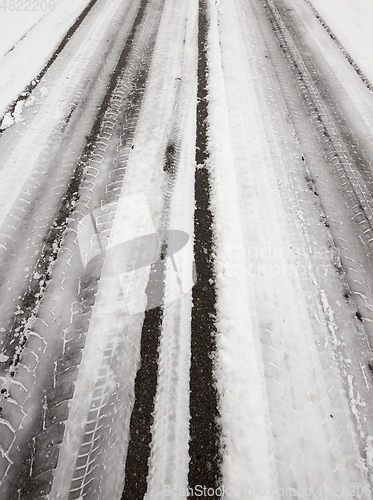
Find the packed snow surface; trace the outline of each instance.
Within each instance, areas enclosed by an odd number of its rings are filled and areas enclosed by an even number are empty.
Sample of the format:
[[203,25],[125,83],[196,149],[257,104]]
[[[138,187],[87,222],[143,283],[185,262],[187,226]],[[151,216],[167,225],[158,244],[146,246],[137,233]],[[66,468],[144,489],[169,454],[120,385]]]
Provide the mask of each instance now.
[[373,32],[372,28],[373,12],[373,3],[369,0],[358,0],[354,2],[347,0],[310,0],[310,2],[316,9],[326,23],[334,33],[371,82],[373,82]]
[[[311,122],[302,118],[299,96],[287,85],[280,86],[281,75],[292,78],[285,58],[271,47],[271,34],[255,0],[206,0],[210,25],[207,30],[208,96],[208,136],[211,210],[214,218],[214,241],[217,301],[215,371],[222,435],[222,469],[224,489],[229,500],[277,499],[282,497],[315,498],[370,498],[373,467],[372,407],[366,362],[370,354],[365,334],[336,270],[338,262],[329,226],[323,223],[322,191],[316,197],[306,182],[305,151],[315,156],[320,169],[319,185],[329,196],[335,232],[343,236],[346,204],[329,187],[322,171],[323,159]],[[196,84],[198,0],[185,0],[181,7],[172,0],[165,0],[148,79],[132,145],[128,147],[125,175],[112,216],[110,247],[155,232],[164,223],[163,200],[169,202],[168,224],[172,230],[183,231],[193,240]],[[78,107],[83,86],[89,82],[100,46],[100,36],[115,17],[118,0],[109,1],[96,22],[80,35],[81,44],[62,74],[39,86],[38,95],[18,102],[11,113],[5,111],[42,68],[88,0],[58,0],[55,9],[35,13],[0,11],[0,115],[5,138],[16,145],[0,167],[0,221],[5,225],[9,212],[27,190],[25,179],[39,174],[39,158],[64,136],[60,130],[75,96]],[[145,290],[150,270],[145,268],[131,285],[132,310],[140,315],[121,314],[124,280],[100,278],[90,322],[61,447],[51,498],[67,498],[81,444],[99,377],[98,367],[107,374],[107,394],[117,400],[120,411],[114,411],[109,433],[118,437],[114,447],[102,451],[104,465],[100,485],[107,498],[119,499],[124,479],[123,474],[136,372],[140,363],[141,316],[146,304]],[[187,498],[188,470],[189,380],[192,295],[188,286],[180,300],[173,300],[175,292],[169,265],[166,278],[166,296],[159,352],[159,369],[146,500],[164,500],[175,490],[174,498]],[[310,1],[369,78],[373,81],[373,4],[367,0],[353,4],[344,0]],[[115,163],[121,146],[114,133],[102,138],[100,154],[93,155],[91,170],[98,172]],[[103,209],[98,206],[81,220],[76,242],[99,254],[99,240],[93,238],[95,214]],[[90,111],[78,109],[86,118],[68,146],[72,165],[97,110],[102,89]],[[178,170],[173,187],[168,189],[163,156],[170,138],[177,142]],[[52,276],[55,296],[44,301],[39,317],[56,297],[63,296],[64,280],[55,277],[75,271],[67,268]],[[343,247],[355,273],[365,269],[349,239]],[[148,27],[145,22],[130,67],[137,68]],[[122,364],[109,363],[105,357],[110,334]],[[368,91],[348,64],[340,68],[352,82],[357,79],[356,93]],[[74,302],[55,320],[73,324]],[[190,277],[192,259],[189,252],[177,264]],[[47,193],[42,203],[53,207],[54,193]],[[100,65],[100,76],[114,69]],[[92,256],[82,251],[83,262]],[[0,352],[0,363],[8,358]],[[105,398],[100,403],[105,414]]]

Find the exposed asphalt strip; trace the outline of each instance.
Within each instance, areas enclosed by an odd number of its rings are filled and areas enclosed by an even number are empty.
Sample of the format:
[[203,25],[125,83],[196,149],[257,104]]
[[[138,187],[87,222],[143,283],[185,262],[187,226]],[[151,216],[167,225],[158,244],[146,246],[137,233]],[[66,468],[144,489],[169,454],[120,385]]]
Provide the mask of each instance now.
[[107,109],[110,103],[110,98],[125,67],[131,50],[136,32],[143,17],[148,0],[142,0],[140,6],[120,57],[111,78],[102,103],[97,115],[85,147],[78,161],[66,191],[62,198],[61,203],[54,217],[54,222],[44,240],[37,262],[18,306],[18,310],[12,325],[7,335],[7,341],[4,347],[4,354],[10,358],[0,366],[4,370],[9,370],[12,375],[16,369],[23,349],[27,341],[27,325],[29,321],[35,314],[51,278],[54,263],[57,259],[69,221],[79,199],[79,190],[84,177],[85,167],[93,151],[95,143],[99,135],[101,126]]
[[[82,23],[85,18],[90,11],[97,2],[99,0],[91,0],[81,13],[73,24],[69,29],[56,49],[37,76],[29,83],[21,93],[17,99],[10,105],[6,111],[7,112],[13,113],[18,101],[26,100],[37,86],[50,67],[64,48],[70,39]],[[0,129],[0,136],[3,131],[4,130]],[[0,124],[2,121],[2,117],[0,117]]]
[[[212,354],[215,349],[215,326],[216,308],[215,283],[213,267],[213,247],[212,216],[209,206],[209,175],[206,163],[208,159],[207,142],[207,56],[205,50],[207,26],[206,3],[202,0],[200,4],[199,31],[198,43],[199,47],[196,162],[198,166],[196,170],[195,193],[196,198],[195,219],[195,258],[199,280],[193,289],[192,336],[191,356],[190,409],[191,414],[190,435],[190,460],[189,483],[191,488],[198,486],[217,489],[221,481],[220,464],[220,447],[216,388],[214,387]],[[164,292],[165,258],[167,254],[167,239],[160,242],[161,249],[159,261],[152,265],[150,279],[146,290],[147,298],[147,307],[141,335],[141,366],[137,373],[135,381],[135,400],[130,423],[130,439],[127,454],[125,473],[125,484],[121,500],[140,500],[146,495],[154,405],[157,385],[158,361],[158,352],[163,316],[162,306],[151,307],[160,303]],[[165,152],[164,172],[168,174],[168,180],[170,187],[177,171],[177,144],[170,139]]]
[[[194,250],[197,273],[197,281],[192,291],[193,302],[191,324],[190,418],[190,433],[189,452],[190,458],[188,480],[189,487],[195,492],[197,488],[213,488],[215,493],[221,482],[221,451],[218,398],[213,371],[213,358],[216,347],[216,293],[214,267],[213,218],[210,208],[210,184],[208,142],[208,97],[207,34],[209,26],[206,0],[199,0],[198,39],[198,80],[197,95],[195,197],[194,228],[195,235]],[[216,494],[208,498],[220,498]]]
[[147,308],[141,334],[141,366],[137,373],[135,381],[135,400],[130,422],[130,439],[128,447],[125,471],[125,484],[121,500],[138,500],[143,499],[147,490],[147,479],[149,467],[148,462],[150,456],[151,428],[153,423],[154,399],[156,394],[158,367],[158,351],[163,313],[162,305],[154,308],[153,304],[159,304],[159,297],[163,297],[164,289],[165,259],[165,244],[163,244],[161,259],[151,266],[150,279],[146,289],[147,299]]
[[[151,450],[150,446],[152,438],[151,429],[153,422],[154,402],[156,394],[158,374],[159,347],[163,316],[163,303],[165,280],[165,260],[168,246],[167,231],[159,233],[161,238],[159,242],[160,252],[160,260],[151,266],[149,281],[146,290],[147,304],[141,337],[141,366],[136,375],[135,382],[135,400],[130,421],[130,439],[128,447],[125,471],[125,484],[121,500],[139,500],[145,497],[147,489],[147,478],[149,470],[149,461]],[[167,187],[171,192],[176,175],[178,159],[176,139],[170,138],[165,152],[163,169],[166,174],[166,181]],[[169,207],[169,196],[164,211],[164,219],[166,222],[170,206]]]

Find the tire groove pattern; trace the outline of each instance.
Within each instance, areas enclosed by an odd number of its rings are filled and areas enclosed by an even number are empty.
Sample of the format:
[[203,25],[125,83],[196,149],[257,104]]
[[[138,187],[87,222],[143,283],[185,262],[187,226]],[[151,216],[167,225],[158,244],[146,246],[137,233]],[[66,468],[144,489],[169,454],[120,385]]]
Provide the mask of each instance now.
[[[22,92],[20,96],[10,105],[6,111],[6,113],[13,113],[18,102],[27,100],[27,98],[31,95],[32,91],[36,88],[40,81],[47,72],[50,67],[57,58],[67,44],[70,39],[81,25],[88,14],[92,9],[98,0],[91,0],[68,30],[66,34],[63,38],[54,52],[50,57],[46,63],[43,68],[33,80],[25,88]],[[0,136],[4,130],[1,129],[0,128]],[[3,117],[0,117],[0,124],[2,121]]]
[[[47,384],[52,379],[52,388],[44,398],[44,402],[36,411],[33,424],[29,430],[30,440],[19,454],[16,450],[4,457],[7,461],[7,465],[0,464],[0,471],[7,480],[5,490],[15,498],[19,493],[24,498],[41,498],[50,491],[53,477],[52,473],[57,463],[59,446],[63,439],[64,423],[68,416],[68,402],[73,395],[75,382],[84,344],[98,279],[96,276],[87,280],[78,278],[81,304],[72,304],[73,327],[64,331],[61,343],[61,354],[54,353],[55,359],[53,367],[49,367],[48,375],[43,382]],[[81,176],[81,183],[76,190],[76,204],[66,218],[65,232],[70,242],[74,223],[86,214],[89,202],[93,195],[92,178],[96,180],[100,177],[102,160],[96,158],[95,153],[99,147],[105,152],[108,140],[112,137],[113,126],[108,119],[111,112],[111,118],[118,119],[120,110],[123,115],[121,146],[118,151],[121,157],[112,167],[107,176],[106,185],[101,196],[105,204],[114,205],[119,195],[109,187],[115,183],[117,188],[123,180],[129,151],[136,125],[148,68],[154,43],[150,40],[143,64],[134,76],[140,81],[140,85],[132,89],[132,82],[119,82],[126,64],[141,20],[148,2],[143,0],[121,56],[120,65],[112,76],[111,85],[101,109],[85,151],[77,166]],[[2,396],[9,399],[13,394],[15,387],[21,395],[27,394],[26,399],[30,397],[30,387],[35,379],[29,377],[26,388],[17,380],[25,363],[37,367],[46,348],[44,338],[48,337],[48,331],[41,335],[29,328],[24,338],[24,343],[15,347],[16,361],[11,377],[2,377],[3,385]],[[13,448],[17,438],[16,429],[4,420],[4,425],[12,432],[13,442],[7,437],[7,449]],[[38,321],[36,313],[33,321],[23,322],[26,327],[34,321],[47,331],[49,324]],[[113,80],[118,87],[114,97],[110,99],[110,92],[114,93]],[[109,214],[102,223],[107,226],[111,218]],[[16,467],[10,476],[9,471],[12,464]],[[60,246],[66,237],[63,233]],[[86,199],[79,203],[79,196]],[[17,475],[17,481],[10,480]],[[39,305],[39,313],[43,309]],[[12,391],[8,390],[10,384]]]
[[373,210],[372,195],[366,184],[370,185],[371,180],[363,178],[349,152],[345,142],[341,136],[337,126],[328,111],[320,93],[308,70],[307,66],[298,51],[275,3],[271,0],[265,0],[264,5],[268,18],[279,41],[280,47],[288,61],[293,72],[303,97],[306,107],[313,120],[315,129],[316,127],[325,157],[339,181],[341,188],[349,202],[354,217],[359,227],[361,237],[371,256],[373,249]]
[[330,37],[336,44],[339,48],[350,64],[354,69],[362,81],[370,92],[373,92],[373,86],[369,79],[358,65],[329,26],[318,12],[311,2],[310,0],[305,0],[310,7],[313,12],[320,23],[327,32]]
[[[94,395],[89,412],[84,435],[77,458],[75,470],[70,487],[69,499],[92,497],[100,490],[100,468],[106,465],[101,463],[100,451],[106,446],[105,436],[110,426],[110,419],[115,418],[116,406],[121,405],[120,401],[116,402],[110,401],[108,388],[112,382],[112,367],[116,365],[116,359],[123,357],[121,341],[122,332],[119,328],[117,331],[110,331],[106,345],[105,352],[99,371],[99,377],[95,387]],[[123,169],[129,156],[149,70],[155,43],[156,40],[152,40],[133,85],[129,97],[124,129],[120,138],[120,150],[117,168],[110,177],[112,182],[105,189],[117,201],[123,180]],[[110,229],[101,230],[98,223],[98,232],[107,242]],[[120,99],[120,93],[116,93],[117,98]]]

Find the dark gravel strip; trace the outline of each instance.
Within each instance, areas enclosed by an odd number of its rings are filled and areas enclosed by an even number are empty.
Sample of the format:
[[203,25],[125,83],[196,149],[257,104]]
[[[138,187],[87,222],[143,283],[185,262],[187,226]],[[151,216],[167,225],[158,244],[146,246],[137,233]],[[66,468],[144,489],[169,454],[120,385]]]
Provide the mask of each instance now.
[[[156,305],[163,302],[165,272],[164,259],[167,253],[167,244],[164,240],[161,250],[161,260],[153,265],[150,278],[146,291],[148,299],[147,309],[142,330],[141,343],[141,367],[137,373],[135,381],[135,401],[130,422],[130,440],[127,455],[125,473],[125,483],[122,500],[139,500],[144,497],[147,490],[147,478],[149,470],[150,446],[152,437],[151,428],[153,423],[154,401],[156,394],[158,370],[159,346],[163,315],[162,306],[152,307],[152,303]],[[167,174],[168,183],[172,185],[177,169],[177,148],[174,142],[170,139],[165,152],[164,170]],[[166,219],[169,207],[166,203],[165,212]]]
[[[214,268],[213,217],[210,208],[210,178],[207,163],[209,158],[207,125],[208,111],[208,100],[207,83],[208,79],[207,56],[207,40],[208,22],[206,0],[199,0],[198,46],[198,87],[196,155],[194,228],[195,236],[194,249],[198,280],[193,289],[193,301],[191,331],[190,407],[190,437],[189,450],[190,460],[188,480],[190,488],[195,492],[197,487],[217,489],[221,481],[221,457],[218,397],[213,374],[213,354],[216,348],[215,340],[216,332],[215,320],[216,316],[216,294]],[[217,494],[208,498],[220,498]]]
[[121,500],[142,500],[147,492],[147,479],[149,468],[148,461],[150,456],[151,428],[153,421],[154,401],[156,393],[158,368],[158,353],[160,334],[163,315],[162,306],[151,308],[152,302],[158,304],[159,293],[163,298],[165,261],[161,260],[152,266],[150,279],[146,290],[148,301],[141,337],[141,367],[137,373],[135,381],[135,401],[130,422],[130,440],[128,448],[125,472],[125,484]]

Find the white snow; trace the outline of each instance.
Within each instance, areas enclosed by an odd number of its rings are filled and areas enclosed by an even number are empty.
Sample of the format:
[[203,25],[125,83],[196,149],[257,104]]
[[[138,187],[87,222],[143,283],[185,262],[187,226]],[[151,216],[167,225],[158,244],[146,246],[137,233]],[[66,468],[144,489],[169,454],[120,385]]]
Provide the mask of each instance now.
[[[43,12],[12,12],[8,11],[4,12],[0,9],[0,32],[2,32],[0,43],[1,49],[0,54],[0,116],[2,116],[8,105],[12,103],[24,89],[41,70],[46,62],[58,45],[69,28],[90,0],[61,0],[56,3],[56,9]],[[6,54],[6,51],[18,40],[12,51]]]
[[6,129],[10,127],[14,124],[15,121],[14,118],[11,113],[6,113],[4,116],[3,120],[2,120],[0,128],[2,129]]
[[35,104],[36,100],[35,96],[30,96],[25,102],[24,107],[26,108],[33,107]]
[[[96,68],[102,59],[101,53],[104,49],[101,38],[104,33],[110,36],[114,20],[121,14],[126,13],[127,6],[117,0],[106,3],[86,29],[82,31],[77,44],[67,60],[56,61],[55,68],[51,68],[48,85],[43,80],[40,85],[28,99],[24,105],[23,116],[30,108],[35,107],[37,112],[31,127],[27,125],[31,120],[21,123],[26,126],[21,138],[13,135],[12,139],[17,145],[17,140],[22,141],[7,155],[3,155],[3,161],[0,167],[0,205],[1,209],[0,220],[0,226],[5,219],[6,215],[24,187],[25,183],[38,164],[42,151],[48,150],[47,146],[61,126],[61,122],[69,113],[74,102],[79,97],[83,95],[82,82],[85,81],[84,88],[89,88],[88,82],[92,79],[95,87],[89,92],[91,98],[101,100],[105,90],[106,80],[102,76],[97,83],[94,79]],[[11,76],[5,72],[5,77],[9,77],[7,85],[2,72],[0,60],[0,89],[3,82],[11,93],[20,84],[19,89],[30,81],[35,74],[31,74],[27,82],[20,83],[24,75]],[[87,111],[85,118],[79,125],[84,140],[83,128],[88,135],[95,111],[96,106],[92,105],[92,109]],[[128,14],[113,52],[121,50],[121,36],[125,33],[133,15],[132,10]],[[15,116],[7,113],[5,124],[9,127],[15,124]],[[109,74],[115,62],[111,57],[106,57],[106,67]],[[5,93],[0,92],[0,116],[1,114],[1,101],[5,106],[12,102],[5,98]],[[31,73],[35,70],[33,59],[29,68]],[[68,150],[72,153],[74,145],[71,143]],[[76,12],[76,6],[69,13],[71,22],[71,12]],[[52,40],[46,47],[51,48]],[[61,22],[67,15],[61,17]],[[15,57],[15,62],[20,62]]]
[[[332,291],[330,277],[332,255],[316,246],[323,232],[311,223],[315,215],[314,207],[298,206],[297,195],[293,191],[300,165],[297,142],[290,139],[292,132],[285,120],[287,113],[278,90],[271,91],[274,76],[266,66],[264,55],[265,48],[249,2],[209,1],[213,13],[217,4],[219,25],[214,14],[209,42],[209,105],[211,152],[211,170],[214,176],[213,199],[217,238],[217,272],[220,332],[217,377],[221,398],[224,441],[223,469],[224,481],[232,499],[255,498],[261,490],[263,498],[276,498],[288,489],[303,497],[305,485],[316,493],[320,487],[327,492],[360,484],[368,487],[367,479],[354,464],[360,463],[352,429],[354,425],[363,438],[361,410],[366,407],[361,392],[365,386],[352,386],[352,374],[344,371],[350,390],[346,399],[333,350],[347,345],[339,340],[341,323],[336,322],[336,312],[330,304],[342,301],[342,294]],[[338,434],[337,428],[344,431],[343,441]],[[276,64],[283,64],[278,57]],[[234,186],[235,175],[239,180]],[[328,288],[322,286],[326,280]]]
[[[209,165],[212,181],[212,210],[214,215],[216,279],[218,300],[216,372],[223,437],[223,480],[229,500],[274,499],[285,495],[307,497],[309,492],[342,490],[359,485],[368,490],[368,472],[373,470],[373,438],[369,430],[370,382],[359,355],[370,356],[351,310],[347,309],[342,287],[333,270],[333,259],[323,227],[314,222],[319,217],[314,204],[301,188],[300,149],[270,63],[265,58],[266,49],[252,3],[245,0],[207,0],[212,25],[208,33],[209,103]],[[156,231],[161,222],[164,184],[163,155],[170,133],[177,129],[182,138],[179,172],[175,184],[169,220],[172,229],[193,233],[193,186],[198,0],[186,0],[182,8],[172,0],[166,1],[155,54],[123,188],[115,215],[110,246]],[[159,355],[159,376],[154,415],[147,500],[163,500],[169,490],[181,491],[180,498],[187,498],[190,338],[191,295],[189,290],[179,300],[166,302]],[[128,405],[112,428],[121,435],[116,448],[124,457],[128,440],[130,411],[133,400],[133,383],[139,363],[140,320],[119,314],[122,281],[105,277],[100,282],[71,410],[52,494],[66,496],[98,375],[97,366],[108,370],[108,391],[117,390],[111,365],[104,357],[108,334],[115,338],[116,345],[122,343],[126,364],[122,367],[123,397]],[[18,102],[13,113],[5,113],[0,128],[19,131],[24,125],[27,130],[18,150],[5,159],[0,176],[0,223],[4,220],[53,135],[65,117],[79,86],[84,83],[101,35],[115,16],[117,5],[108,1],[98,23],[82,36],[83,42],[58,81],[43,82],[37,94]],[[59,0],[54,11],[31,13],[0,12],[0,117],[28,83],[34,78],[89,0]],[[369,0],[353,3],[346,0],[310,0],[365,73],[373,82],[373,3]],[[131,285],[126,311],[139,312],[145,310],[145,290],[149,269],[145,268]],[[87,235],[81,227],[79,238],[84,264],[100,250],[87,221]],[[118,491],[124,485],[121,461],[108,468],[103,491],[110,491],[112,481]],[[177,262],[186,275],[191,273],[190,251]],[[33,106],[39,114],[28,130],[25,116]],[[174,298],[175,282],[167,275],[166,297]],[[176,81],[181,79],[179,109],[175,111],[173,99],[178,98]],[[358,439],[365,452],[365,459],[359,454]],[[187,50],[183,54],[184,27]],[[0,353],[0,363],[9,359]]]
[[310,3],[315,7],[318,12],[365,74],[373,83],[373,32],[372,28],[373,16],[373,3],[369,0],[358,0],[354,2],[347,0],[310,0]]
[[373,437],[371,436],[367,436],[367,442],[365,450],[366,452],[366,463],[371,467],[373,467]]
[[17,124],[18,123],[24,120],[21,115],[22,115],[22,113],[25,102],[24,100],[20,100],[22,101],[18,101],[15,108],[13,114],[14,120]]
[[[239,188],[238,170],[232,149],[230,118],[226,94],[230,89],[226,87],[222,66],[217,12],[213,1],[209,1],[209,14],[211,18],[211,27],[208,34],[209,104],[209,130],[210,170],[212,178],[212,208],[215,218],[216,250],[216,280],[218,296],[218,314],[217,367],[216,376],[221,399],[222,432],[224,437],[223,470],[223,480],[228,492],[227,497],[233,500],[239,500],[256,490],[265,492],[263,498],[267,499],[272,498],[270,491],[275,491],[277,484],[272,472],[272,460],[268,424],[268,413],[264,385],[263,370],[260,359],[260,350],[250,306],[250,295],[246,276],[245,255],[245,247],[242,212],[237,195]],[[237,273],[232,271],[233,262],[241,264],[243,272]]]
[[[104,351],[109,337],[114,338],[113,342],[123,350],[123,366],[119,366],[121,391],[118,414],[111,426],[113,435],[120,435],[115,444],[117,452],[107,449],[104,464],[105,472],[101,480],[101,491],[107,491],[107,498],[113,498],[113,490],[119,493],[124,484],[123,463],[117,458],[125,456],[129,437],[129,423],[133,402],[134,380],[139,364],[140,343],[143,314],[133,316],[123,314],[127,307],[121,296],[121,285],[118,279],[101,278],[93,311],[93,319],[90,324],[71,409],[67,430],[68,438],[61,447],[61,462],[56,472],[54,491],[67,493],[77,454],[76,441],[80,439],[84,431],[84,425],[91,403],[95,386],[98,379],[98,366],[105,367]],[[171,62],[161,49],[154,63],[157,70],[152,72],[148,82],[147,92],[142,106],[134,140],[134,149],[131,149],[126,172],[126,181],[123,186],[115,213],[109,247],[119,244],[128,237],[133,238],[154,232],[159,226],[162,216],[162,190],[164,183],[163,156],[169,131],[168,127],[173,111],[173,103],[169,98],[170,92],[174,92],[175,76],[180,73],[174,66],[174,54],[171,54]],[[160,13],[158,2],[154,2],[151,9],[149,22],[144,24],[137,33],[136,46],[137,50],[133,52],[130,67],[136,67],[146,39]],[[145,267],[138,280],[132,284],[131,293],[137,302],[136,311],[140,305],[144,313],[146,306],[145,290],[148,279],[149,269]],[[187,442],[183,440],[183,456],[179,459],[185,472]],[[172,0],[168,0],[169,8],[177,10]],[[102,274],[104,275],[109,262],[105,260]],[[111,161],[110,155],[106,161],[103,157],[99,162]],[[162,42],[167,44],[167,30],[166,39]],[[162,27],[168,26],[165,22]]]
[[37,11],[24,11],[10,10],[8,5],[6,9],[5,9],[7,2],[2,2],[0,6],[3,5],[0,9],[0,57],[2,57],[9,51],[25,36],[27,32],[34,28],[38,23],[42,17],[46,15],[46,11],[39,10]]

